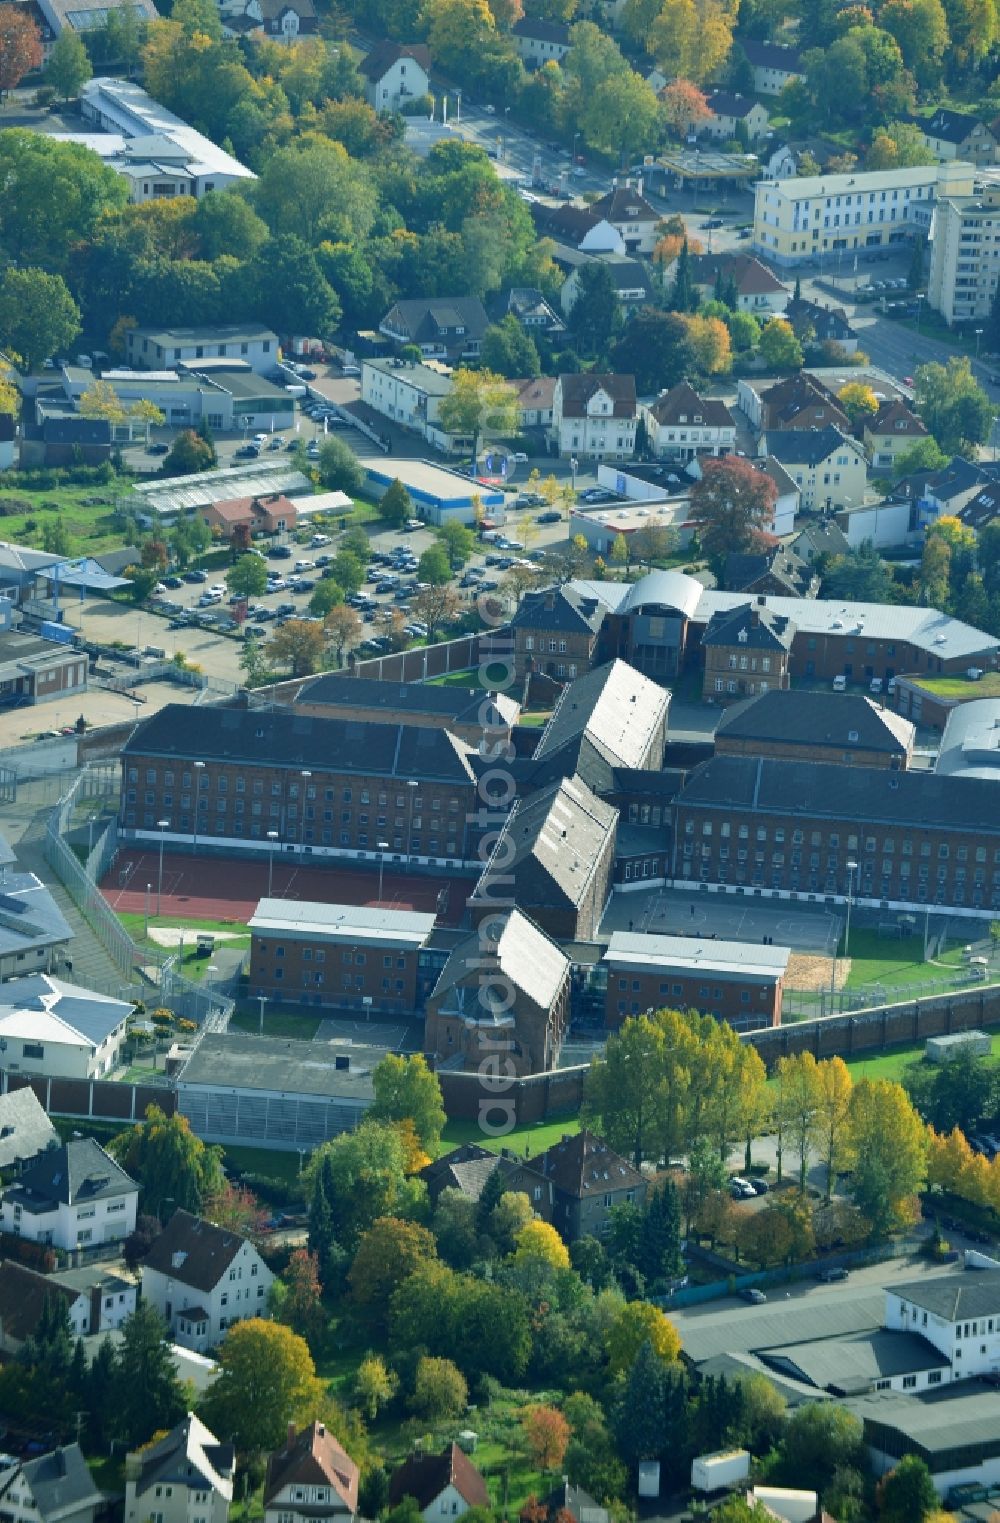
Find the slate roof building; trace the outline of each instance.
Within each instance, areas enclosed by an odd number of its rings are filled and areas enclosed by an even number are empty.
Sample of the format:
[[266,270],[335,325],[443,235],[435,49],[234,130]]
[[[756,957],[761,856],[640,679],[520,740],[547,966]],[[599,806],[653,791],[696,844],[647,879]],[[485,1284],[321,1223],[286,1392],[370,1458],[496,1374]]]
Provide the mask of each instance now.
[[7,1064],[23,1075],[100,1078],[117,1068],[134,1005],[66,982],[47,973],[37,973],[0,984],[0,1037],[3,1041]]
[[265,1523],[351,1523],[358,1511],[359,1468],[321,1421],[314,1421],[296,1433],[294,1425],[289,1423],[285,1447],[269,1456],[263,1494]]
[[726,556],[723,579],[728,590],[799,598],[816,597],[820,587],[820,579],[796,553],[781,544],[756,553],[736,553]]
[[439,1454],[414,1453],[391,1475],[388,1500],[393,1508],[406,1496],[415,1498],[426,1523],[435,1523],[443,1517],[459,1518],[473,1506],[490,1507],[489,1493],[481,1474],[456,1443],[451,1443]]
[[499,1154],[474,1143],[465,1143],[442,1155],[419,1171],[419,1177],[426,1183],[430,1201],[434,1205],[445,1190],[454,1189],[471,1199],[478,1200],[488,1179],[500,1162]]
[[523,17],[512,27],[512,34],[518,54],[527,66],[535,68],[551,61],[560,63],[570,50],[569,28],[565,23]]
[[743,49],[754,75],[754,89],[756,93],[772,96],[780,95],[783,88],[790,82],[801,77],[802,71],[800,55],[793,47],[747,38],[742,41]]
[[179,1208],[153,1243],[142,1265],[142,1297],[158,1309],[176,1343],[200,1353],[217,1346],[232,1323],[262,1315],[267,1307],[267,1295],[274,1278],[252,1243],[230,1230],[221,1228]]
[[33,1459],[21,1461],[9,1455],[0,1456],[0,1501],[14,1523],[92,1523],[106,1500],[95,1484],[78,1443],[58,1447]]
[[477,748],[486,729],[492,739],[509,734],[521,711],[516,700],[505,694],[485,694],[481,688],[393,682],[361,677],[348,679],[332,673],[304,679],[289,693],[289,684],[280,684],[276,689],[257,692],[260,703],[271,701],[289,705],[295,712],[319,717],[381,722],[447,730]]
[[662,214],[643,196],[641,180],[626,178],[623,183],[614,183],[611,190],[591,205],[591,211],[611,224],[622,238],[626,252],[632,254],[651,255],[656,242],[656,231],[663,219]]
[[917,1281],[886,1287],[886,1327],[917,1334],[942,1356],[950,1368],[953,1379],[967,1379],[996,1371],[1000,1362],[1000,1270],[983,1270],[971,1274],[960,1272],[925,1282]]
[[867,486],[868,464],[863,447],[831,424],[821,428],[767,429],[758,442],[758,453],[772,456],[784,466],[801,491],[803,507],[829,510],[863,502]]
[[663,764],[670,693],[618,658],[574,680],[563,689],[531,760],[563,767],[560,777],[576,773],[593,789],[609,788],[615,767],[658,770]]
[[22,1088],[9,1090],[0,1096],[0,1171],[15,1171],[51,1145],[58,1143],[58,1133],[29,1085],[25,1084]]
[[6,1188],[0,1201],[0,1229],[26,1239],[66,1250],[121,1241],[135,1229],[139,1187],[93,1138],[74,1138],[57,1148],[49,1148],[21,1172],[15,1184]]
[[502,874],[506,895],[549,936],[558,941],[593,939],[609,898],[618,811],[598,799],[578,777],[563,778],[514,806],[503,828],[495,848],[468,902],[476,923],[493,914],[499,893],[494,879]]
[[602,961],[607,973],[605,1023],[610,1028],[619,1027],[624,1019],[667,1006],[680,1009],[693,1008],[746,1031],[780,1024],[784,981],[790,950],[782,946],[748,946],[744,943],[615,931]]
[[823,305],[801,298],[790,300],[784,312],[784,316],[800,339],[811,344],[836,343],[847,353],[854,353],[858,346],[857,336],[843,308]]
[[452,297],[407,299],[396,302],[383,317],[378,329],[382,334],[400,344],[414,344],[419,347],[424,358],[446,360],[454,364],[460,360],[478,357],[482,338],[489,324],[485,309],[479,297]]
[[838,765],[876,767],[903,770],[911,763],[916,731],[912,722],[862,695],[797,690],[773,691],[728,706],[715,730],[715,754],[814,760]]
[[703,699],[717,703],[725,703],[789,687],[789,658],[796,627],[788,617],[770,611],[763,596],[754,601],[714,613],[703,633],[701,642],[705,657]]
[[736,425],[728,406],[719,399],[701,397],[686,380],[659,394],[654,404],[642,407],[651,448],[656,455],[676,462],[690,460],[699,455],[723,456],[735,449]]
[[425,43],[401,43],[386,38],[376,43],[361,60],[359,68],[366,83],[366,97],[370,105],[378,111],[397,111],[406,103],[426,95],[428,91],[431,62],[429,49]]
[[600,459],[629,459],[634,452],[636,426],[638,416],[634,375],[598,374],[591,372],[559,376],[554,392],[552,434],[560,456]]
[[482,919],[476,931],[453,949],[429,998],[424,1029],[424,1050],[435,1059],[435,1066],[479,1071],[484,1057],[501,1050],[518,1074],[542,1072],[555,1068],[569,1022],[570,962],[557,945],[518,908],[493,910]]
[[[646,1195],[647,1183],[645,1177],[598,1136],[584,1127],[577,1135],[568,1136],[527,1161],[524,1170],[542,1181],[528,1192],[534,1203],[535,1190],[540,1189],[546,1208],[543,1213],[568,1243],[589,1235],[600,1237],[607,1233],[612,1209],[621,1204],[642,1205]],[[509,1183],[512,1189],[521,1188],[515,1174]]]
[[125,1463],[125,1523],[141,1523],[153,1516],[161,1523],[188,1523],[194,1508],[205,1523],[226,1523],[232,1498],[236,1461],[235,1447],[230,1443],[221,1444],[201,1420],[191,1412],[169,1432],[153,1444],[129,1453]]

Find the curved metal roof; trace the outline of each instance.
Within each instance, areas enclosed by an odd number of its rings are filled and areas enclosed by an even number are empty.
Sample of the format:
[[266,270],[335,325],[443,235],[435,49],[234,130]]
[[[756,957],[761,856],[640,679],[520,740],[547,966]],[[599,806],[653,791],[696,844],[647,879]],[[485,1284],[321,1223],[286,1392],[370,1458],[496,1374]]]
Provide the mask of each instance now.
[[692,617],[705,590],[703,584],[682,572],[674,571],[654,570],[632,585],[618,608],[618,613],[631,613],[645,606],[655,606],[676,609],[688,618]]

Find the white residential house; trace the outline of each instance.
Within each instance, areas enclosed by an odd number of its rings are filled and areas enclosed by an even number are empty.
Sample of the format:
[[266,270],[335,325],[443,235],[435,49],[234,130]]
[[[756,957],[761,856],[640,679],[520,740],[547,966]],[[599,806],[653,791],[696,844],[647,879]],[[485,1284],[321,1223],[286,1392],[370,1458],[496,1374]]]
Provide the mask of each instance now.
[[408,103],[427,95],[430,87],[430,54],[427,45],[422,43],[404,44],[385,39],[375,45],[360,62],[359,69],[365,81],[366,100],[375,110],[381,112],[396,112]]
[[953,1379],[968,1378],[1000,1371],[1000,1270],[966,1271],[936,1279],[895,1285],[886,1289],[885,1326],[889,1329],[919,1334],[947,1359]]
[[170,1432],[153,1444],[128,1454],[125,1463],[125,1523],[226,1523],[232,1499],[235,1468],[235,1448],[231,1443],[221,1444],[197,1416],[189,1412]]
[[358,1507],[359,1468],[323,1423],[315,1421],[297,1433],[294,1424],[289,1424],[285,1446],[269,1456],[263,1495],[265,1523],[353,1523]]
[[654,403],[642,406],[650,449],[655,455],[675,461],[687,461],[698,455],[724,456],[735,450],[736,426],[728,407],[718,399],[702,399],[688,382],[683,382],[661,393]]
[[0,1204],[0,1230],[22,1238],[69,1251],[124,1240],[135,1228],[139,1190],[138,1186],[93,1138],[78,1138],[48,1150],[24,1170],[15,1183],[5,1189]]
[[755,98],[728,91],[716,90],[707,95],[707,104],[713,116],[698,125],[698,134],[717,141],[729,141],[738,139],[741,132],[747,144],[753,144],[766,132],[769,121],[769,115],[765,107]]
[[746,39],[742,43],[743,50],[753,72],[755,95],[779,96],[786,85],[803,77],[800,56],[794,48],[773,43]]
[[16,1354],[36,1327],[46,1301],[54,1297],[65,1305],[73,1339],[118,1330],[136,1308],[137,1286],[136,1281],[98,1264],[48,1275],[10,1259],[0,1260],[0,1350],[7,1355]]
[[6,1523],[92,1523],[107,1500],[97,1488],[78,1444],[74,1443],[50,1451],[33,1459],[21,1461],[7,1454],[0,1455],[0,1503]]
[[119,1065],[133,1004],[69,984],[49,974],[39,973],[0,984],[0,1036],[6,1069],[17,1074],[92,1079],[106,1076]]
[[252,1244],[233,1232],[218,1227],[183,1210],[177,1210],[153,1244],[142,1266],[142,1294],[162,1315],[174,1340],[183,1347],[202,1353],[220,1343],[228,1327],[241,1320],[263,1315],[274,1277]]
[[554,389],[552,431],[560,456],[564,458],[606,459],[625,460],[634,454],[638,414],[634,377],[626,375],[583,373],[559,376]]
[[363,359],[361,369],[361,400],[377,412],[401,426],[412,430],[445,453],[467,452],[473,444],[470,437],[448,433],[439,422],[440,404],[453,388],[450,367],[435,362],[425,363],[387,359]]
[[388,1503],[395,1507],[406,1495],[415,1498],[425,1523],[441,1523],[445,1519],[459,1519],[473,1506],[490,1506],[489,1494],[481,1474],[457,1444],[451,1443],[439,1454],[415,1452],[391,1475]]
[[758,439],[758,456],[772,456],[783,467],[801,493],[801,506],[805,509],[831,510],[856,506],[864,501],[867,488],[868,462],[862,445],[831,425],[826,427],[808,430],[800,429],[769,430]]
[[611,191],[590,206],[590,212],[599,216],[617,232],[628,254],[650,255],[655,247],[659,228],[664,216],[644,198],[642,177],[634,179],[626,178],[622,184],[615,183]]
[[564,23],[522,17],[512,28],[512,34],[518,54],[527,67],[536,68],[548,62],[561,63],[570,50],[569,26]]

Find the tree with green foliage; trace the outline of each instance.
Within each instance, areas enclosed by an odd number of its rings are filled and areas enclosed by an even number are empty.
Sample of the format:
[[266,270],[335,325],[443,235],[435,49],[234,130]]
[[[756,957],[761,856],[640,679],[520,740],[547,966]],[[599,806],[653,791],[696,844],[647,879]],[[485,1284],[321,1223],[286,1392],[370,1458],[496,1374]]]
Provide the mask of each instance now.
[[265,591],[267,586],[267,563],[260,555],[248,553],[243,555],[226,571],[225,580],[230,592],[245,598],[261,596]]
[[[120,212],[129,202],[128,182],[91,149],[24,128],[0,130],[0,176],[5,189],[0,208],[0,246],[10,263],[0,289],[9,288],[12,307],[22,305],[28,290],[22,282],[7,286],[10,275],[32,273],[32,265],[51,273],[67,269],[70,251],[90,241],[103,217]],[[67,346],[80,328],[78,320],[68,339],[58,339],[38,354],[39,360]],[[0,339],[26,357],[24,348],[13,344],[0,317]],[[44,313],[49,302],[41,287],[31,303]],[[64,303],[59,287],[50,287],[58,307]]]
[[907,1454],[880,1481],[877,1488],[880,1518],[885,1523],[920,1523],[939,1508],[939,1501],[931,1473],[925,1461],[916,1454]]
[[0,348],[27,372],[54,354],[69,348],[81,329],[81,314],[60,274],[47,273],[41,269],[8,267],[0,278]]
[[444,545],[436,544],[423,551],[419,559],[417,575],[419,580],[434,586],[445,586],[450,582],[453,574],[448,553]]
[[611,362],[617,372],[635,375],[637,391],[642,394],[655,393],[677,384],[693,369],[694,359],[687,326],[677,311],[664,312],[652,307],[641,307],[629,321],[612,349]]
[[215,448],[192,429],[186,429],[177,435],[172,446],[163,463],[165,473],[173,475],[196,474],[212,469],[217,462]]
[[394,478],[380,500],[379,509],[381,517],[389,526],[401,528],[406,521],[414,516],[413,504],[407,491],[400,479]]
[[896,456],[892,468],[892,477],[897,481],[915,473],[939,470],[947,461],[948,457],[932,437],[927,436]]
[[437,538],[446,549],[452,569],[457,570],[465,565],[475,551],[477,543],[475,533],[465,525],[457,522],[447,522],[438,529]]
[[509,379],[529,378],[539,376],[541,367],[538,351],[533,338],[513,314],[509,313],[498,323],[492,324],[484,333],[481,345],[480,360],[485,368]]
[[582,354],[597,359],[605,354],[620,330],[622,325],[622,310],[614,277],[609,266],[602,261],[595,260],[578,268],[576,275],[576,290],[567,320],[567,326]]
[[363,487],[364,477],[357,456],[341,439],[328,436],[321,445],[317,466],[321,484],[328,490],[338,490],[355,497]]
[[412,1394],[408,1402],[409,1409],[418,1417],[428,1422],[439,1423],[456,1419],[465,1412],[468,1402],[468,1386],[461,1372],[449,1358],[425,1357],[418,1359]]
[[118,1134],[109,1144],[108,1151],[141,1186],[144,1210],[164,1220],[181,1208],[197,1215],[206,1196],[221,1190],[224,1183],[221,1148],[207,1145],[193,1133],[187,1118],[179,1114],[168,1116],[157,1105],[149,1105],[143,1121]]
[[311,614],[324,617],[333,609],[344,603],[344,589],[331,577],[323,577],[310,597],[308,607]]
[[692,312],[697,304],[692,278],[690,261],[691,257],[687,237],[685,236],[676,260],[674,275],[665,303],[669,310],[683,314]]
[[131,1449],[146,1442],[154,1432],[170,1429],[181,1419],[188,1407],[187,1395],[171,1356],[167,1327],[157,1310],[149,1302],[141,1301],[125,1322],[112,1380],[110,1423],[115,1436],[126,1448]]
[[224,256],[238,259],[241,263],[252,261],[268,238],[268,227],[245,198],[232,190],[210,192],[199,199],[191,223],[192,230],[198,238],[200,257],[210,262]]
[[323,1383],[317,1379],[313,1360],[305,1340],[283,1324],[256,1318],[237,1322],[228,1331],[218,1356],[219,1373],[199,1402],[201,1415],[212,1430],[229,1436],[241,1452],[259,1455],[278,1448],[286,1441],[288,1423],[304,1424],[315,1419],[325,1394]]
[[54,44],[44,71],[45,82],[55,90],[58,99],[67,102],[78,97],[83,86],[92,76],[93,72],[88,52],[79,34],[68,25],[61,31]]
[[667,1387],[672,1375],[668,1365],[654,1350],[651,1342],[647,1339],[640,1348],[627,1374],[614,1415],[616,1436],[620,1455],[631,1466],[658,1458],[663,1450],[667,1428]]
[[914,388],[918,409],[925,424],[941,448],[947,453],[969,453],[987,438],[992,425],[993,409],[988,397],[973,375],[968,357],[951,356],[945,365],[934,362],[919,366],[914,374]]
[[371,1075],[375,1098],[369,1114],[373,1119],[388,1122],[412,1121],[422,1149],[433,1157],[437,1154],[446,1117],[439,1080],[422,1054],[403,1056],[390,1053],[377,1064]]
[[425,1195],[424,1182],[406,1177],[406,1151],[400,1132],[394,1124],[367,1117],[354,1132],[343,1134],[315,1149],[303,1175],[306,1198],[313,1198],[317,1172],[323,1171],[324,1191],[330,1207],[333,1239],[353,1254],[359,1237],[378,1217],[392,1215],[407,1217],[414,1214]]
[[805,1476],[809,1476],[809,1484],[823,1495],[835,1472],[846,1466],[866,1466],[862,1422],[856,1415],[837,1403],[824,1401],[802,1404],[789,1413],[781,1446],[780,1473],[786,1484],[795,1485]]
[[683,1261],[681,1253],[681,1216],[679,1196],[673,1180],[668,1178],[648,1195],[642,1220],[640,1242],[640,1269],[651,1284],[683,1273]]
[[893,1227],[909,1224],[913,1220],[916,1194],[926,1180],[927,1133],[902,1086],[891,1081],[862,1079],[853,1087],[848,1118],[846,1148],[851,1193],[857,1207],[870,1224],[873,1239],[881,1238]]
[[452,435],[470,437],[472,441],[471,457],[474,462],[478,460],[481,442],[487,433],[502,436],[515,432],[517,420],[517,393],[504,377],[485,369],[474,371],[460,367],[453,373],[451,390],[441,399],[438,417],[441,428]]
[[891,570],[881,558],[871,541],[865,541],[856,549],[831,559],[822,573],[822,588],[824,597],[863,601],[882,602],[893,602],[893,578]]
[[341,319],[340,304],[334,291],[323,274],[314,251],[298,236],[284,234],[272,237],[261,246],[250,268],[249,301],[254,313],[283,333],[309,333],[324,338],[335,331]]

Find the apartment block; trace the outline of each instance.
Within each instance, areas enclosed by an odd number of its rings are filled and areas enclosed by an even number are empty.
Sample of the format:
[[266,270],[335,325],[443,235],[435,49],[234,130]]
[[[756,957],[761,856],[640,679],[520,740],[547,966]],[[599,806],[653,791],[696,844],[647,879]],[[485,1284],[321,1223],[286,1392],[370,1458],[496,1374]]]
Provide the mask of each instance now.
[[941,200],[937,206],[928,283],[928,301],[941,314],[949,325],[989,317],[1000,272],[1000,186],[990,186],[980,194]]

